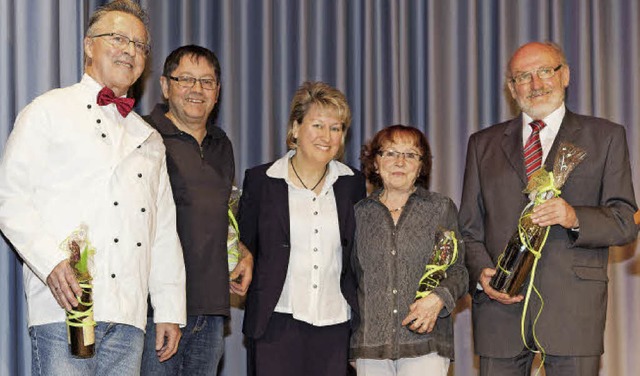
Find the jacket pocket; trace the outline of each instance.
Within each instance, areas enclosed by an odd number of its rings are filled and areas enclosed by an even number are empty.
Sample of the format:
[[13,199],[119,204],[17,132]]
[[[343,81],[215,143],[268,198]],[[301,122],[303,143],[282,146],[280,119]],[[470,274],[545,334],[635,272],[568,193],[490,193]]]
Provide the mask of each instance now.
[[572,268],[577,277],[584,280],[595,280],[599,281],[608,282],[608,277],[606,269],[597,267],[577,266],[573,266]]
[[484,292],[484,290],[479,289],[475,289],[473,293],[472,295],[471,293],[472,301],[475,304],[481,304],[486,302],[490,300],[489,296]]

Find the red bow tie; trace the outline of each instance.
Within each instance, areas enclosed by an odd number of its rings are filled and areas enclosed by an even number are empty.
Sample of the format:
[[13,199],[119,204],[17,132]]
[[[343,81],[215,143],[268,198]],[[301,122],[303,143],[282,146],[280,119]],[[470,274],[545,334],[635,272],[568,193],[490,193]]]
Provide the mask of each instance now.
[[116,97],[113,91],[109,88],[105,86],[98,94],[97,99],[97,105],[104,106],[113,103],[115,104],[118,111],[125,118],[131,111],[133,107],[135,102],[135,98]]

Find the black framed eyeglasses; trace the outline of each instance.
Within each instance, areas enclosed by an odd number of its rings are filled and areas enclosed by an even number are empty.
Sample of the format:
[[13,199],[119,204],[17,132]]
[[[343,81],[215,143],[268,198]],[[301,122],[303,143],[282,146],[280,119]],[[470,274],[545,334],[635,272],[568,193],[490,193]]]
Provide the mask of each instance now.
[[177,76],[179,77],[171,76],[166,76],[170,79],[177,82],[180,87],[186,88],[190,88],[194,87],[195,83],[199,82],[202,88],[207,90],[211,90],[215,89],[217,85],[217,81],[212,78],[200,78],[198,79],[194,77],[188,76]]
[[106,33],[90,36],[90,38],[95,38],[104,37],[108,43],[117,48],[122,49],[127,48],[130,43],[133,43],[135,48],[136,52],[144,56],[148,56],[150,49],[149,44],[137,41],[132,40],[126,36],[117,33],[111,32],[113,33]]

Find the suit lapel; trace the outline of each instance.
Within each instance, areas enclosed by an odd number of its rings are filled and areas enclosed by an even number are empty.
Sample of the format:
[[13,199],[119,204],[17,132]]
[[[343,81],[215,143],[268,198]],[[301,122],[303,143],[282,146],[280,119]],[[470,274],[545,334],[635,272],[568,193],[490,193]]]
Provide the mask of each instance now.
[[350,208],[349,202],[350,200],[350,196],[347,189],[348,187],[345,183],[345,179],[339,176],[333,186],[336,203],[337,210],[338,214],[338,221],[340,229],[340,239],[343,246],[345,245],[343,240],[346,239],[344,232],[345,230],[344,226],[347,222],[346,221],[348,218],[348,212],[347,212]]
[[504,136],[501,142],[501,146],[506,158],[524,185],[527,185],[526,169],[525,171],[522,138],[522,117],[518,116],[510,121],[506,127],[504,132]]
[[270,198],[273,203],[273,207],[277,208],[272,214],[281,227],[284,234],[286,235],[283,239],[290,239],[290,219],[288,193],[288,186],[284,179],[276,178],[269,178],[270,183],[272,189],[268,190]]
[[549,171],[553,170],[553,165],[560,143],[564,141],[570,141],[576,139],[582,126],[578,122],[574,114],[567,109],[558,132],[555,138],[551,148],[545,160],[544,167]]
[[[528,180],[526,176],[526,171],[524,165],[524,159],[522,141],[522,115],[521,115],[509,122],[505,130],[501,145],[506,158],[522,182],[526,186]],[[544,162],[543,167],[549,171],[553,169],[553,163],[558,150],[559,146],[562,141],[569,141],[575,139],[579,133],[581,127],[573,113],[567,110],[561,124],[559,131],[555,138],[551,148]]]

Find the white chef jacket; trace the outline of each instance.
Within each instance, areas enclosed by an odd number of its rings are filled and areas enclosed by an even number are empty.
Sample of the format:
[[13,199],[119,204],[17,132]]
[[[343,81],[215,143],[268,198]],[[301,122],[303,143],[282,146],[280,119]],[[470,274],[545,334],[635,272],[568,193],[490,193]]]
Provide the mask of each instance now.
[[68,256],[59,246],[81,224],[87,224],[89,240],[96,250],[92,271],[95,320],[133,325],[144,330],[146,322],[148,292],[155,310],[155,322],[186,323],[185,273],[182,251],[177,233],[175,208],[166,168],[165,149],[161,136],[133,111],[125,119],[118,113],[114,104],[99,107],[96,102],[101,85],[85,74],[80,83],[65,88],[52,90],[37,98],[20,112],[6,146],[0,168],[0,228],[25,262],[23,273],[28,306],[28,326],[64,321],[65,311],[57,304],[45,282],[52,269]]

